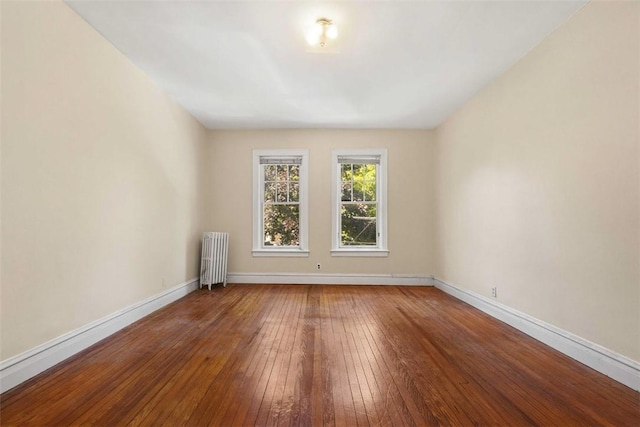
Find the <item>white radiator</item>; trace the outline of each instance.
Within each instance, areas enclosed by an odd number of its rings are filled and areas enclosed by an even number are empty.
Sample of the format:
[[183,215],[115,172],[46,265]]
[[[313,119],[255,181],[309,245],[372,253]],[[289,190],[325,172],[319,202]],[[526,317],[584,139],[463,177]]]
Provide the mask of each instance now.
[[200,288],[206,284],[211,291],[211,286],[218,283],[222,283],[226,288],[227,280],[227,275],[228,233],[218,232],[205,232],[203,236],[200,283]]

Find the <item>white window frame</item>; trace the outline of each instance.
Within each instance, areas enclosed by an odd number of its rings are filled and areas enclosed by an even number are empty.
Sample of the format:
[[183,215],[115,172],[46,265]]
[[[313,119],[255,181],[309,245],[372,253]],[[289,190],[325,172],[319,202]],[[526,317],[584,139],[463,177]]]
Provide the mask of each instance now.
[[[332,244],[331,255],[338,257],[348,256],[363,257],[386,257],[389,253],[387,245],[387,173],[387,149],[343,149],[332,151],[332,189],[331,193],[332,201]],[[374,156],[379,157],[379,162],[376,173],[376,187],[377,215],[376,224],[378,236],[376,246],[341,246],[341,215],[340,211],[341,201],[341,168],[339,164],[339,157],[369,158]]]
[[[309,154],[308,150],[282,150],[253,150],[253,202],[252,206],[253,214],[253,243],[252,256],[257,257],[309,257],[308,244],[308,161]],[[299,238],[299,246],[295,247],[287,246],[282,247],[264,246],[263,217],[264,189],[264,173],[260,160],[264,157],[278,158],[297,157],[302,157],[299,175],[299,205],[300,209]]]

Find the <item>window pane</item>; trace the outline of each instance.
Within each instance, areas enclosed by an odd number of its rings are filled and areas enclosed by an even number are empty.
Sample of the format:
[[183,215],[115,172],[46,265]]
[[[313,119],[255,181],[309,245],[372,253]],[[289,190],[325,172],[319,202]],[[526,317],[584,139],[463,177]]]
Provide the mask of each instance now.
[[289,168],[289,179],[292,181],[299,181],[299,165],[290,165]]
[[264,208],[264,246],[299,246],[299,205],[266,205]]
[[288,166],[286,165],[277,165],[277,180],[280,181],[286,181],[287,179],[287,174]]
[[365,181],[364,186],[364,192],[365,200],[370,201],[376,201],[376,181],[374,180],[372,181]]
[[354,179],[353,188],[353,200],[356,201],[363,201],[364,194],[363,190],[364,186],[364,182],[361,177],[357,177]]
[[289,185],[289,201],[292,202],[299,202],[299,183],[297,182],[291,182]]
[[276,186],[275,182],[267,182],[265,183],[264,194],[264,201],[267,202],[275,202],[276,200]]
[[352,165],[350,164],[341,164],[341,180],[343,181],[347,181],[351,180],[352,174]]
[[267,181],[275,181],[276,177],[276,165],[265,165],[264,168],[264,180]]
[[377,242],[376,238],[377,236],[376,218],[377,208],[376,204],[352,203],[344,203],[341,207],[341,246],[376,246]]
[[367,164],[362,166],[362,175],[363,181],[362,185],[363,195],[364,200],[369,201],[376,201],[376,164]]
[[341,199],[343,201],[352,201],[352,194],[351,189],[352,191],[352,186],[351,182],[341,182],[341,194],[342,192]]
[[276,185],[277,190],[276,197],[276,201],[279,202],[287,202],[287,183],[286,181],[284,182],[277,182]]

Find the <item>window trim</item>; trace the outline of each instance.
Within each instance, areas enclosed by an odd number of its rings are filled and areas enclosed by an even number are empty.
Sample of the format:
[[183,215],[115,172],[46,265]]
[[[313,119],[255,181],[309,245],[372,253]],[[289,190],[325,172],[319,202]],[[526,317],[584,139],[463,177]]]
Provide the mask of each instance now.
[[[331,256],[338,257],[386,257],[389,253],[387,242],[387,207],[388,203],[387,184],[387,149],[341,149],[332,151],[332,184],[331,188],[332,206],[332,228],[331,233],[332,239]],[[338,198],[341,193],[340,185],[341,181],[339,161],[339,157],[371,157],[373,156],[379,157],[380,161],[376,173],[376,187],[377,215],[376,226],[379,234],[376,247],[365,246],[359,247],[350,246],[346,247],[340,247],[340,202]]]
[[[308,166],[309,150],[276,149],[274,150],[253,150],[253,172],[252,235],[252,256],[257,257],[309,257],[308,242]],[[301,157],[302,161],[300,167],[299,182],[299,190],[300,222],[299,227],[300,233],[299,237],[300,245],[296,247],[289,246],[277,247],[265,247],[263,240],[263,204],[264,180],[260,160],[264,157]]]

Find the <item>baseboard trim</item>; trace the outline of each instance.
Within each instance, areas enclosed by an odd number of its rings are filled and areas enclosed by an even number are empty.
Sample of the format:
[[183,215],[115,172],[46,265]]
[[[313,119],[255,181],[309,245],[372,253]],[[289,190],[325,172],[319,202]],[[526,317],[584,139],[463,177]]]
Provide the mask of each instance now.
[[166,305],[183,297],[199,287],[199,278],[195,278],[176,286],[133,305],[104,317],[25,352],[0,362],[0,393],[3,393],[92,345]]
[[[228,283],[301,284],[369,285],[433,286],[471,305],[584,364],[635,390],[640,392],[640,363],[594,343],[493,300],[451,284],[433,276],[413,275],[378,275],[279,273],[228,273]],[[3,393],[153,312],[185,296],[198,288],[199,278],[188,281],[59,337],[25,352],[0,362],[0,393]]]
[[507,306],[473,292],[448,283],[441,279],[434,277],[433,282],[435,287],[473,306],[497,319],[502,321],[532,337],[603,374],[635,390],[640,392],[640,363],[599,345]]
[[432,280],[433,276],[421,275],[397,274],[328,274],[306,273],[236,273],[228,273],[227,279],[228,283],[243,284],[284,284],[351,285],[392,285],[415,286],[433,286]]

